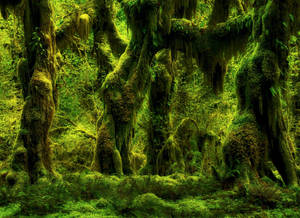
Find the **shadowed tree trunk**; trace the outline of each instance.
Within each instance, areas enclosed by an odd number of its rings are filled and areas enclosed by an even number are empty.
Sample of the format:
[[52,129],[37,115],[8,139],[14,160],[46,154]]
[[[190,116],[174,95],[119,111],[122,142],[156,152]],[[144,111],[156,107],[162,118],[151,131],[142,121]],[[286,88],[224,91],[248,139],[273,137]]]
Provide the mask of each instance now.
[[[143,170],[142,174],[158,174],[160,170],[160,166],[157,165],[157,159],[160,152],[170,135],[171,126],[170,125],[170,109],[171,111],[170,103],[174,80],[174,74],[172,64],[172,58],[175,59],[178,51],[174,49],[164,49],[158,53],[155,60],[156,64],[153,68],[155,77],[151,84],[149,104],[151,115],[151,123],[148,132],[148,136],[149,144],[146,149],[147,157],[147,163]],[[185,2],[179,1],[171,1],[163,1],[161,6],[163,13],[160,15],[165,16],[164,22],[165,28],[169,29],[168,27],[172,17],[191,19],[195,12],[197,4],[197,1],[193,0],[189,0]],[[186,78],[189,76],[192,71],[192,57],[187,51],[185,57],[185,62],[187,65]],[[186,101],[186,98],[181,100]],[[183,83],[187,81],[182,81]]]
[[96,146],[93,164],[94,169],[104,173],[128,174],[132,173],[129,160],[129,147],[133,132],[133,128],[137,111],[142,103],[146,90],[150,80],[149,66],[156,51],[153,46],[152,40],[157,28],[157,3],[154,1],[146,1],[142,2],[138,1],[133,4],[129,4],[126,2],[122,2],[132,34],[131,40],[124,53],[120,58],[118,65],[113,72],[108,74],[102,86],[101,91],[105,107],[104,114],[99,122],[99,126]]
[[[244,174],[240,175],[245,178],[250,177],[264,176],[267,172],[266,161],[270,158],[278,170],[285,183],[289,185],[297,185],[296,167],[294,158],[291,151],[291,146],[293,146],[288,139],[287,124],[283,116],[282,103],[284,100],[283,89],[286,85],[288,66],[287,58],[288,54],[288,43],[291,32],[291,14],[295,5],[295,1],[280,0],[269,0],[266,5],[261,1],[255,1],[255,7],[256,11],[253,20],[253,37],[255,45],[245,57],[237,76],[237,89],[239,100],[239,105],[240,115],[234,119],[233,126],[237,127],[230,135],[227,143],[224,149],[225,155],[225,161],[229,169],[239,169]],[[236,153],[242,153],[249,141],[249,138],[256,138],[257,142],[252,142],[259,148],[255,148],[256,152],[244,153],[237,157]],[[252,118],[248,118],[242,119],[243,116]],[[260,138],[256,133],[260,132]]]
[[24,61],[22,70],[19,74],[21,79],[25,103],[22,114],[21,123],[21,128],[12,161],[12,169],[16,171],[23,169],[27,171],[33,184],[39,177],[49,173],[54,174],[53,168],[51,164],[50,151],[50,144],[48,134],[49,129],[51,126],[55,110],[57,100],[56,83],[56,47],[54,27],[52,19],[52,10],[51,3],[47,0],[34,1],[32,0],[25,1],[24,28],[26,51],[26,60]]
[[170,103],[174,76],[172,68],[171,57],[171,52],[168,48],[159,52],[156,56],[155,60],[156,64],[153,68],[154,77],[151,83],[149,104],[151,115],[150,127],[148,130],[148,135],[149,145],[146,149],[147,159],[147,163],[143,170],[143,174],[157,174],[156,163],[158,154],[162,148],[169,136],[171,127],[170,126]]

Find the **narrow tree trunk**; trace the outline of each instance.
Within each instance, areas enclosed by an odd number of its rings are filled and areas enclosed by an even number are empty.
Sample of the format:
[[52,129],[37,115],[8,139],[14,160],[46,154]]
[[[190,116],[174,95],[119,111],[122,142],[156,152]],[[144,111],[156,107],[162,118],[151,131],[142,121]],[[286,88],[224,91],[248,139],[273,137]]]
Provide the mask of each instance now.
[[151,116],[151,121],[150,127],[148,130],[148,135],[149,145],[146,149],[147,159],[147,163],[143,170],[143,174],[157,174],[159,169],[156,169],[156,164],[157,158],[159,153],[169,136],[170,132],[170,100],[172,92],[172,85],[174,77],[172,68],[171,57],[171,53],[169,49],[160,51],[156,56],[157,64],[153,68],[154,77],[151,83],[149,104]]

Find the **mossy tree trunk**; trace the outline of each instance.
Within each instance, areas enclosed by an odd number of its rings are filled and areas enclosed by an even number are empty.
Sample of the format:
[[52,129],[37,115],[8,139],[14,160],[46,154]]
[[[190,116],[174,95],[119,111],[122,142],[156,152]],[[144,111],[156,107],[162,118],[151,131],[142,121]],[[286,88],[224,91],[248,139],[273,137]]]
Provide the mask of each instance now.
[[[292,22],[290,13],[293,9],[295,1],[280,0],[270,0],[265,4],[257,1],[255,6],[256,10],[253,20],[253,36],[255,47],[247,54],[237,75],[237,91],[239,99],[239,106],[240,114],[246,113],[251,114],[255,117],[256,126],[267,140],[264,144],[268,145],[261,149],[267,152],[259,157],[246,157],[250,159],[260,158],[264,166],[269,157],[272,161],[287,185],[298,185],[296,173],[295,161],[291,151],[291,144],[288,139],[287,124],[283,114],[282,103],[284,100],[283,90],[286,84],[288,68],[287,55],[288,57],[288,43],[291,31],[290,27]],[[257,168],[253,170],[259,171],[261,176],[265,175],[264,169],[260,170]],[[247,167],[255,167],[250,162]],[[229,139],[229,144],[234,142]],[[250,172],[254,169],[248,169]]]
[[[172,57],[174,60],[177,56],[177,50],[168,49],[164,49],[157,53],[154,62],[153,71],[154,77],[151,83],[150,92],[149,104],[151,116],[150,126],[148,130],[148,145],[146,149],[147,159],[146,165],[141,172],[144,174],[158,174],[160,170],[160,166],[157,165],[157,159],[160,152],[170,135],[171,126],[170,125],[170,113],[171,107],[170,103],[174,82],[174,74],[172,64]],[[162,23],[165,29],[165,33],[169,33],[171,17],[191,19],[194,14],[197,5],[197,1],[193,0],[184,1],[170,0],[160,2],[161,9],[162,13],[160,14]],[[185,63],[189,66],[186,73],[185,72],[187,78],[192,71],[192,57],[187,54],[185,56]],[[181,99],[184,101],[187,99]]]
[[52,19],[52,7],[50,1],[46,0],[35,1],[33,0],[27,0],[25,3],[24,26],[24,30],[26,50],[26,56],[27,60],[22,71],[20,76],[22,81],[25,103],[22,114],[21,123],[21,128],[12,163],[13,170],[18,170],[23,169],[27,170],[32,184],[41,176],[49,173],[54,174],[50,156],[50,144],[48,134],[49,129],[51,126],[55,110],[57,100],[56,83],[56,47],[54,25]]
[[145,92],[150,80],[149,66],[156,51],[153,46],[152,40],[156,30],[157,4],[151,1],[137,2],[132,5],[125,1],[122,2],[132,34],[131,40],[124,53],[120,58],[118,65],[114,70],[108,74],[101,88],[102,97],[105,105],[105,109],[101,119],[99,120],[99,124],[96,147],[94,155],[93,168],[101,172],[109,174],[128,174],[132,173],[129,158],[129,147],[132,137],[136,114],[144,98]]

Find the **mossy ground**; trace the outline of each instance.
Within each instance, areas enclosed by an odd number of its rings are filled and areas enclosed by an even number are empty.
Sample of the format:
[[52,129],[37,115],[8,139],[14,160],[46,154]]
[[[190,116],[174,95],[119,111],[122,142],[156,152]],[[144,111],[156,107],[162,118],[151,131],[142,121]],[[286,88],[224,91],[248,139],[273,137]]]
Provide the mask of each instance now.
[[[182,174],[176,174],[164,177],[156,176],[143,176],[137,175],[120,177],[103,175],[89,171],[96,142],[96,123],[103,110],[103,106],[99,99],[98,89],[96,84],[97,76],[97,67],[94,54],[92,50],[92,36],[87,40],[82,42],[76,51],[68,50],[62,53],[63,66],[58,73],[59,103],[52,128],[50,132],[53,161],[57,172],[61,174],[63,178],[57,180],[41,179],[35,185],[11,187],[4,184],[2,176],[0,180],[0,217],[185,217],[300,217],[300,192],[299,188],[283,188],[265,178],[260,184],[239,185],[232,189],[226,189],[226,185],[204,176],[200,173],[195,176],[186,176]],[[223,95],[217,96],[205,85],[202,72],[194,69],[190,75],[186,75],[182,60],[184,55],[179,55],[174,91],[174,96],[171,101],[172,108],[171,115],[172,127],[171,132],[175,132],[176,128],[183,119],[188,117],[196,121],[199,127],[217,138],[222,143],[225,139],[232,121],[236,114],[237,108],[237,100],[234,83],[235,75],[239,66],[239,59],[232,60],[225,78],[225,86]],[[7,22],[0,18],[0,156],[0,167],[5,166],[7,159],[12,152],[13,147],[19,128],[23,102],[20,84],[17,79],[17,61],[13,57],[17,54],[11,53],[19,50],[18,45],[22,45],[22,37],[11,33],[17,28],[21,28],[11,16]],[[150,118],[147,103],[147,95],[142,108],[138,115],[132,150],[140,155],[146,145],[147,122]],[[55,0],[56,13],[56,25],[59,25],[64,13],[71,8],[66,5],[85,2],[86,1],[73,0],[63,1]],[[130,37],[124,19],[124,13],[120,10],[116,10],[116,23],[123,37]],[[298,52],[294,49],[290,61],[293,76],[298,77],[299,65],[297,57]],[[208,154],[210,150],[209,143],[204,149],[206,153],[203,164],[199,168],[199,172],[208,170],[210,160]],[[204,4],[200,4],[198,10],[204,13],[209,13],[211,8]],[[196,19],[200,22],[200,26],[206,26],[207,17],[197,15]],[[293,86],[293,81],[290,81],[291,95],[297,91]],[[5,175],[6,171],[1,171],[0,176]]]
[[85,171],[86,172],[69,174],[64,175],[63,180],[55,181],[50,181],[41,179],[37,184],[19,189],[10,190],[8,187],[2,185],[0,195],[0,217],[106,217],[226,217],[298,217],[300,212],[296,200],[296,190],[280,188],[271,183],[265,182],[264,185],[252,185],[245,187],[240,187],[235,190],[222,190],[219,184],[204,177],[186,176],[179,174],[167,177],[151,176],[128,176],[119,178],[115,176],[106,176],[96,173]]

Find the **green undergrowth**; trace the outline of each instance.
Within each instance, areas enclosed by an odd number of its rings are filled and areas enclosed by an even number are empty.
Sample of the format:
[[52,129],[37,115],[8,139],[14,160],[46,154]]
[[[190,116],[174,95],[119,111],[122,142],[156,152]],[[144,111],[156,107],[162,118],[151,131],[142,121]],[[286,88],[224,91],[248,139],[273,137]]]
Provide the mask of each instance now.
[[284,189],[267,183],[259,185],[254,185],[237,187],[233,190],[222,190],[220,184],[211,179],[199,176],[187,176],[176,174],[167,177],[153,176],[128,176],[119,178],[115,176],[108,176],[88,171],[80,173],[65,174],[61,180],[51,181],[44,178],[40,179],[37,184],[23,187],[13,187],[2,186],[0,190],[0,217],[103,217],[223,217],[298,217],[300,213],[296,199],[297,189]]
[[10,40],[12,28],[16,28],[16,21],[10,17],[5,23],[3,19],[0,19],[0,25],[4,30],[0,32],[0,151],[0,165],[8,156],[11,153],[13,145],[19,129],[20,121],[20,117],[23,105],[23,99],[22,94],[20,89],[20,85],[17,81],[16,66],[17,63],[11,58],[14,54],[15,44],[16,39],[14,40]]

